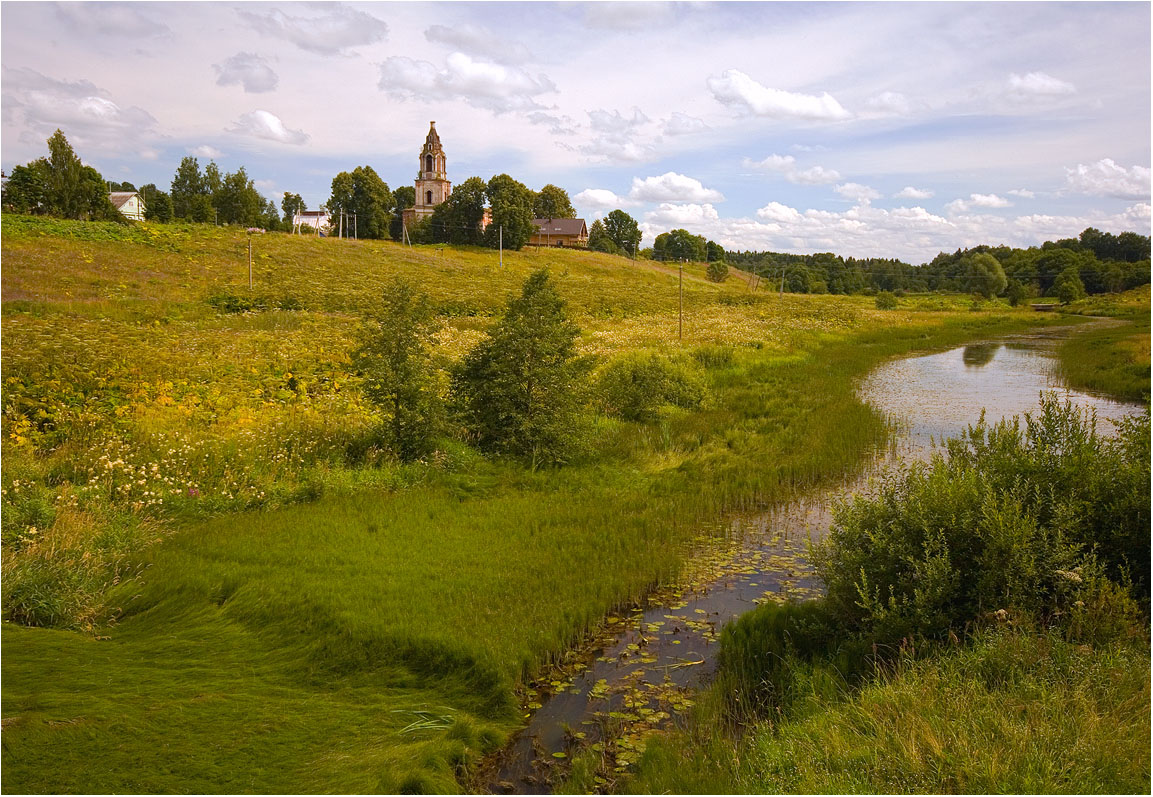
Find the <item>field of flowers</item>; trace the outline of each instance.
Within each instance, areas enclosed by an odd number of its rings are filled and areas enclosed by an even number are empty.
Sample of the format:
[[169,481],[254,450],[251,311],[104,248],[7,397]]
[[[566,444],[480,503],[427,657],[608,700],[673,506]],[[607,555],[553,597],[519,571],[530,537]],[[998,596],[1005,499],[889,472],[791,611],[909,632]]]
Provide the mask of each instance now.
[[[674,575],[699,535],[698,519],[775,500],[851,469],[883,432],[883,422],[854,398],[851,381],[885,356],[1053,320],[999,305],[974,308],[969,297],[911,297],[883,312],[867,297],[780,296],[752,291],[738,273],[721,285],[706,281],[702,263],[684,267],[682,332],[678,268],[588,252],[557,250],[497,253],[487,250],[269,235],[252,235],[252,289],[246,232],[205,226],[89,224],[3,216],[2,441],[3,606],[7,622],[69,630],[5,633],[5,760],[14,790],[161,791],[450,789],[479,751],[490,750],[519,717],[512,694],[517,683],[593,629],[607,613]],[[580,347],[601,363],[635,350],[691,355],[711,393],[700,410],[668,409],[650,423],[594,418],[595,447],[581,463],[545,473],[487,460],[451,439],[423,462],[399,464],[376,445],[377,410],[363,401],[349,355],[360,320],[385,282],[400,272],[430,295],[443,321],[435,356],[445,364],[463,358],[530,273],[547,264],[582,334]],[[156,745],[132,729],[145,727],[187,753],[183,764],[136,781],[134,756],[156,757]],[[380,761],[380,774],[352,770],[357,756],[336,760],[324,732],[336,716],[345,718],[341,743]],[[85,761],[115,749],[126,765],[85,781]],[[246,710],[263,718],[267,744],[245,747]],[[251,782],[217,771],[217,754],[252,773]],[[225,663],[254,669],[235,705],[236,675]],[[83,732],[59,724],[72,716],[95,724]],[[280,723],[269,713],[279,700],[293,718]]]

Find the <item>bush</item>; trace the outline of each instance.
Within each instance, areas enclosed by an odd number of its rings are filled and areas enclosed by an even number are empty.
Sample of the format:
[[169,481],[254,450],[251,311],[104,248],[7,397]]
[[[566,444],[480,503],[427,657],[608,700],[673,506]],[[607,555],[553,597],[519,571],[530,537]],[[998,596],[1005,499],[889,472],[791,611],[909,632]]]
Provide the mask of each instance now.
[[687,408],[699,407],[705,396],[706,388],[698,373],[686,364],[654,354],[629,353],[614,360],[601,372],[597,387],[602,409],[608,414],[634,421],[646,420],[654,417],[659,406],[670,405]]
[[875,302],[876,308],[882,310],[892,310],[897,308],[897,299],[895,295],[888,291],[881,291],[876,295]]
[[708,264],[706,271],[706,276],[708,280],[716,283],[720,283],[726,280],[729,274],[729,266],[723,261],[713,261]]
[[491,334],[467,355],[453,376],[452,393],[465,426],[484,451],[507,454],[529,461],[532,466],[558,464],[568,460],[578,451],[583,441],[578,422],[580,378],[587,372],[587,363],[576,358],[575,342],[580,330],[566,317],[563,301],[556,292],[545,268],[532,274],[524,284],[521,296],[512,300]]
[[830,608],[846,625],[884,642],[919,635],[940,638],[982,617],[1007,616],[1028,623],[1059,625],[1102,593],[1101,578],[1121,585],[1131,578],[1136,595],[1147,602],[1149,591],[1149,415],[1122,425],[1118,439],[1106,440],[1095,433],[1095,420],[1051,396],[1043,399],[1039,417],[1026,414],[1024,431],[1016,419],[987,427],[983,420],[963,438],[949,442],[946,455],[890,479],[876,499],[860,498],[838,509],[830,534],[816,551],[816,565],[827,587]]

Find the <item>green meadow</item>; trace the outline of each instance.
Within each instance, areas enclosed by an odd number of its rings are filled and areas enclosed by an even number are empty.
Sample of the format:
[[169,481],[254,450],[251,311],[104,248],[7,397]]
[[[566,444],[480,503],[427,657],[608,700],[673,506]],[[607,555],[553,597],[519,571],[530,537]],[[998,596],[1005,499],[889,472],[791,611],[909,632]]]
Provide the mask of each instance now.
[[[704,264],[670,265],[576,250],[493,250],[267,235],[199,225],[115,225],[3,216],[3,786],[11,792],[455,792],[464,789],[482,756],[497,750],[525,718],[517,690],[598,628],[607,614],[672,581],[695,553],[717,542],[725,514],[779,503],[854,472],[886,438],[885,421],[854,396],[854,382],[886,358],[1036,326],[1080,321],[960,296],[902,296],[896,310],[878,310],[872,297],[775,295],[736,271],[722,284],[707,281]],[[583,422],[589,443],[569,465],[543,469],[481,455],[458,435],[448,435],[422,460],[402,464],[376,442],[381,413],[364,398],[349,356],[357,329],[387,280],[401,274],[430,296],[442,322],[433,356],[446,369],[477,345],[530,273],[546,266],[581,333],[578,349],[594,363]],[[644,421],[626,421],[596,410],[595,379],[613,363],[639,353],[657,353],[696,375],[707,390],[699,408],[663,407]],[[1138,313],[1114,333],[1136,343],[1098,344],[1124,353],[1100,372],[1139,371],[1144,340],[1144,397],[1148,396],[1148,287],[1129,296]],[[841,780],[797,780],[780,782],[801,791],[840,790]]]

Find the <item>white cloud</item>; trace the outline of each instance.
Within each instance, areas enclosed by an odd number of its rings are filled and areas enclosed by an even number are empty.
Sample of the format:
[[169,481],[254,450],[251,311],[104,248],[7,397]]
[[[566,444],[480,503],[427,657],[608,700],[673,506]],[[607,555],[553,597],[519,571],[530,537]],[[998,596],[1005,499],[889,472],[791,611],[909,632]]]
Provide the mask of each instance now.
[[589,27],[614,31],[629,30],[652,30],[674,20],[675,7],[673,3],[665,2],[620,2],[608,1],[583,4],[584,22]]
[[700,119],[675,110],[671,115],[669,119],[666,120],[662,129],[666,135],[677,136],[701,132],[708,129],[708,125]]
[[957,199],[945,204],[945,210],[950,213],[963,213],[975,208],[1004,208],[1013,206],[1011,202],[995,194],[984,194],[972,193],[968,199]]
[[634,178],[629,195],[632,200],[651,202],[714,202],[723,201],[724,197],[720,192],[706,188],[696,179],[671,171],[662,175],[643,179]]
[[260,33],[288,41],[304,50],[323,55],[337,55],[348,49],[375,43],[386,39],[389,28],[385,22],[365,12],[353,9],[338,3],[321,3],[308,6],[294,4],[289,7],[294,9],[307,8],[321,12],[313,16],[290,16],[279,10],[273,10],[263,13],[240,11],[239,15]]
[[631,199],[619,196],[609,189],[586,189],[573,196],[574,204],[583,207],[590,207],[597,210],[609,210],[627,207],[635,204]]
[[43,140],[58,128],[63,130],[74,147],[78,145],[120,152],[126,144],[142,144],[154,136],[156,119],[138,106],[122,107],[112,99],[108,93],[86,80],[70,81],[57,80],[30,69],[12,69],[5,67],[3,71],[2,98],[4,121],[21,123]]
[[793,208],[774,201],[756,211],[756,216],[765,221],[784,223],[796,223],[800,221],[802,216],[798,211]]
[[911,107],[908,99],[901,93],[887,91],[870,98],[866,103],[866,107],[875,114],[903,116],[910,113]]
[[1006,192],[1009,193],[1008,194],[1022,198],[1031,199],[1035,198],[1035,194],[1033,191],[1025,189],[1013,189]]
[[646,228],[661,231],[679,228],[690,229],[708,223],[717,221],[720,217],[717,211],[710,203],[698,204],[694,203],[684,204],[662,203],[656,209],[645,214],[644,219]]
[[746,157],[742,162],[745,167],[762,170],[782,173],[790,183],[805,185],[816,185],[833,183],[841,179],[841,175],[835,170],[819,166],[814,166],[807,169],[799,169],[793,156],[786,155],[782,156],[774,153],[760,161],[753,161]]
[[455,50],[498,63],[509,64],[523,63],[532,59],[532,55],[526,46],[518,42],[508,40],[485,27],[465,23],[452,27],[441,25],[433,25],[425,31],[424,35],[427,41],[449,45]]
[[840,173],[835,170],[826,168],[819,166],[815,166],[805,170],[798,170],[792,171],[786,174],[786,179],[796,184],[809,185],[816,185],[833,183],[841,179]]
[[1150,171],[1149,167],[1134,166],[1128,169],[1115,163],[1112,159],[1106,158],[1091,165],[1079,164],[1073,168],[1066,168],[1067,184],[1071,190],[1085,194],[1126,199],[1148,199],[1150,195]]
[[1009,93],[1014,95],[1040,97],[1066,95],[1075,93],[1076,89],[1073,84],[1060,80],[1042,72],[1032,72],[1024,75],[1010,74],[1007,82]]
[[212,160],[218,159],[224,157],[224,153],[218,149],[209,145],[201,145],[187,150],[191,155],[206,158]]
[[525,116],[532,124],[548,126],[549,132],[555,135],[572,135],[576,133],[578,125],[572,118],[565,115],[550,114],[542,111],[533,111]]
[[249,113],[243,114],[227,132],[231,132],[271,141],[294,145],[302,145],[308,142],[309,136],[301,130],[294,130],[287,128],[279,117],[270,112],[258,109]]
[[895,198],[902,198],[922,200],[934,197],[934,191],[918,189],[912,186],[907,186],[892,196]]
[[260,56],[253,53],[241,52],[225,60],[223,64],[212,65],[218,75],[217,84],[222,86],[241,85],[246,93],[259,93],[272,91],[277,87],[279,79],[266,60]]
[[519,68],[475,60],[463,53],[455,52],[447,57],[443,71],[427,61],[417,61],[401,56],[390,57],[381,64],[379,88],[397,99],[442,100],[462,100],[475,107],[486,109],[498,114],[513,111],[541,110],[543,108],[533,98],[541,94],[556,91],[555,85],[543,74],[534,78]]
[[883,194],[868,186],[853,182],[850,182],[838,185],[833,190],[838,194],[847,199],[853,200],[859,204],[868,204],[873,200],[881,198]]
[[598,132],[612,134],[623,134],[650,121],[638,108],[634,107],[631,117],[624,117],[618,109],[611,112],[599,109],[587,112],[590,120],[590,128]]
[[826,92],[818,96],[790,92],[764,86],[739,70],[729,68],[718,77],[707,78],[707,85],[716,100],[723,104],[739,108],[761,117],[810,121],[839,121],[851,118],[851,114],[842,107],[838,101]]

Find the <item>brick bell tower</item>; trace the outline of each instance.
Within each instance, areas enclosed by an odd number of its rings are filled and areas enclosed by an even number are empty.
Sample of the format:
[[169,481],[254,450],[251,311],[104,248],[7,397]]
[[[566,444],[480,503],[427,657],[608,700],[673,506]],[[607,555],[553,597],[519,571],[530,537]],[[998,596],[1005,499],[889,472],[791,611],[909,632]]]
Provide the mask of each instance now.
[[451,184],[447,177],[446,157],[433,120],[419,157],[420,164],[415,186],[415,198],[414,217],[418,220],[432,215],[436,206],[446,200],[451,192]]

